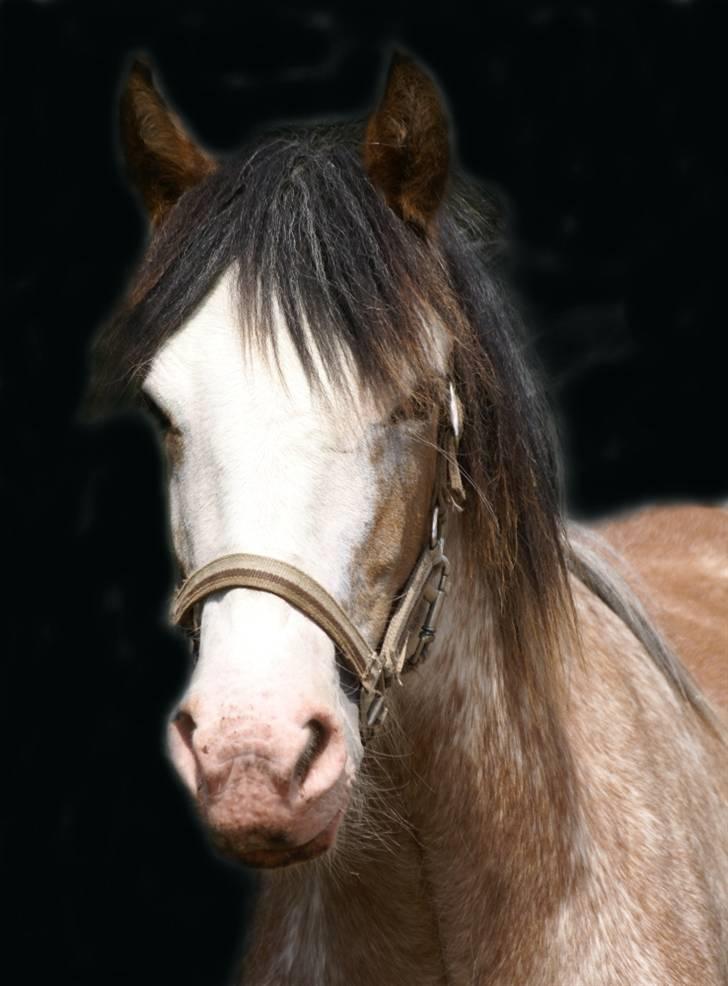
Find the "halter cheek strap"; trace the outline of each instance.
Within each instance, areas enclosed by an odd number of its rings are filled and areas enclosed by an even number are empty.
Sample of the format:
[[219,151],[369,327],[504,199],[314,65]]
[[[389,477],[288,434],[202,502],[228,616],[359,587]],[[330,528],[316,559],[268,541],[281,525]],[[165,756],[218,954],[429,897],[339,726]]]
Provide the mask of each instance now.
[[361,683],[360,727],[363,740],[367,740],[386,717],[385,691],[392,682],[423,660],[434,637],[443,600],[448,590],[449,563],[444,551],[444,529],[448,508],[462,510],[465,494],[457,458],[461,416],[459,402],[450,383],[449,421],[441,430],[441,446],[444,453],[438,460],[430,536],[413,569],[398,603],[390,616],[379,650],[372,648],[340,605],[320,584],[300,569],[280,560],[252,554],[233,554],[219,558],[197,570],[181,585],[174,598],[171,619],[176,624],[182,623],[195,605],[212,593],[236,587],[265,591],[278,596],[302,612],[329,636]]

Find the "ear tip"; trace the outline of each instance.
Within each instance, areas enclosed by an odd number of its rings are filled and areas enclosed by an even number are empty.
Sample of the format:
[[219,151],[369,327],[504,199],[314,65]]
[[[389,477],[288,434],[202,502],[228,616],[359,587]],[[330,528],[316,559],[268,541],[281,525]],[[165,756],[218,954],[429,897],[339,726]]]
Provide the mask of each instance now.
[[392,51],[387,74],[391,81],[400,77],[410,75],[414,72],[421,71],[420,67],[414,59],[401,49],[397,48]]
[[131,65],[128,74],[128,79],[139,79],[148,84],[153,84],[153,73],[151,61],[145,53],[139,52],[135,52],[132,58]]
[[404,87],[425,94],[432,100],[432,104],[439,106],[445,116],[447,115],[446,108],[440,84],[436,77],[416,57],[400,48],[395,48],[391,54],[389,67],[386,78],[385,90],[389,88],[395,90],[400,87]]
[[397,74],[408,74],[418,76],[422,78],[430,79],[430,75],[427,71],[417,59],[406,51],[400,48],[394,48],[391,53],[389,70],[390,75]]

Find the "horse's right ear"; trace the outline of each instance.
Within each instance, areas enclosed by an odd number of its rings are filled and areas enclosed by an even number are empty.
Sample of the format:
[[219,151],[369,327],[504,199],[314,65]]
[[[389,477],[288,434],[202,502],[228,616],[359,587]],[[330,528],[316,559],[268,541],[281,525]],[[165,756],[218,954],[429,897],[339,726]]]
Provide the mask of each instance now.
[[216,168],[215,161],[201,149],[185,131],[179,120],[168,108],[154,84],[149,65],[137,58],[133,63],[122,92],[120,108],[121,141],[129,175],[140,193],[152,224],[158,225],[183,193],[195,185]]

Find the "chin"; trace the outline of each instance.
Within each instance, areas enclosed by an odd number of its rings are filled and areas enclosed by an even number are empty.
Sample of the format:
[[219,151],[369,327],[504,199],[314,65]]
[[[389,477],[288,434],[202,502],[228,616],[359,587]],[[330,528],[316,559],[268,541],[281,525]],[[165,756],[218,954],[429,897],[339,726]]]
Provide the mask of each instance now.
[[298,844],[292,844],[287,836],[281,835],[271,839],[269,846],[251,848],[243,833],[211,831],[213,843],[218,851],[228,859],[248,867],[259,869],[278,869],[306,862],[324,855],[333,848],[344,812],[339,810],[323,831],[308,841]]

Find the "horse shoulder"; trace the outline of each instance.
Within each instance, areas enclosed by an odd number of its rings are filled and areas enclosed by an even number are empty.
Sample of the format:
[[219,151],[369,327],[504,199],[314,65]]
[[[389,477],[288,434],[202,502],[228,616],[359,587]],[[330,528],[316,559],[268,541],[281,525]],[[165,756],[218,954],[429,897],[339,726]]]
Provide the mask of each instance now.
[[715,507],[686,505],[666,507],[651,507],[601,525],[600,533],[625,559],[638,577],[632,580],[632,586],[709,699],[723,709],[728,709],[728,510]]

